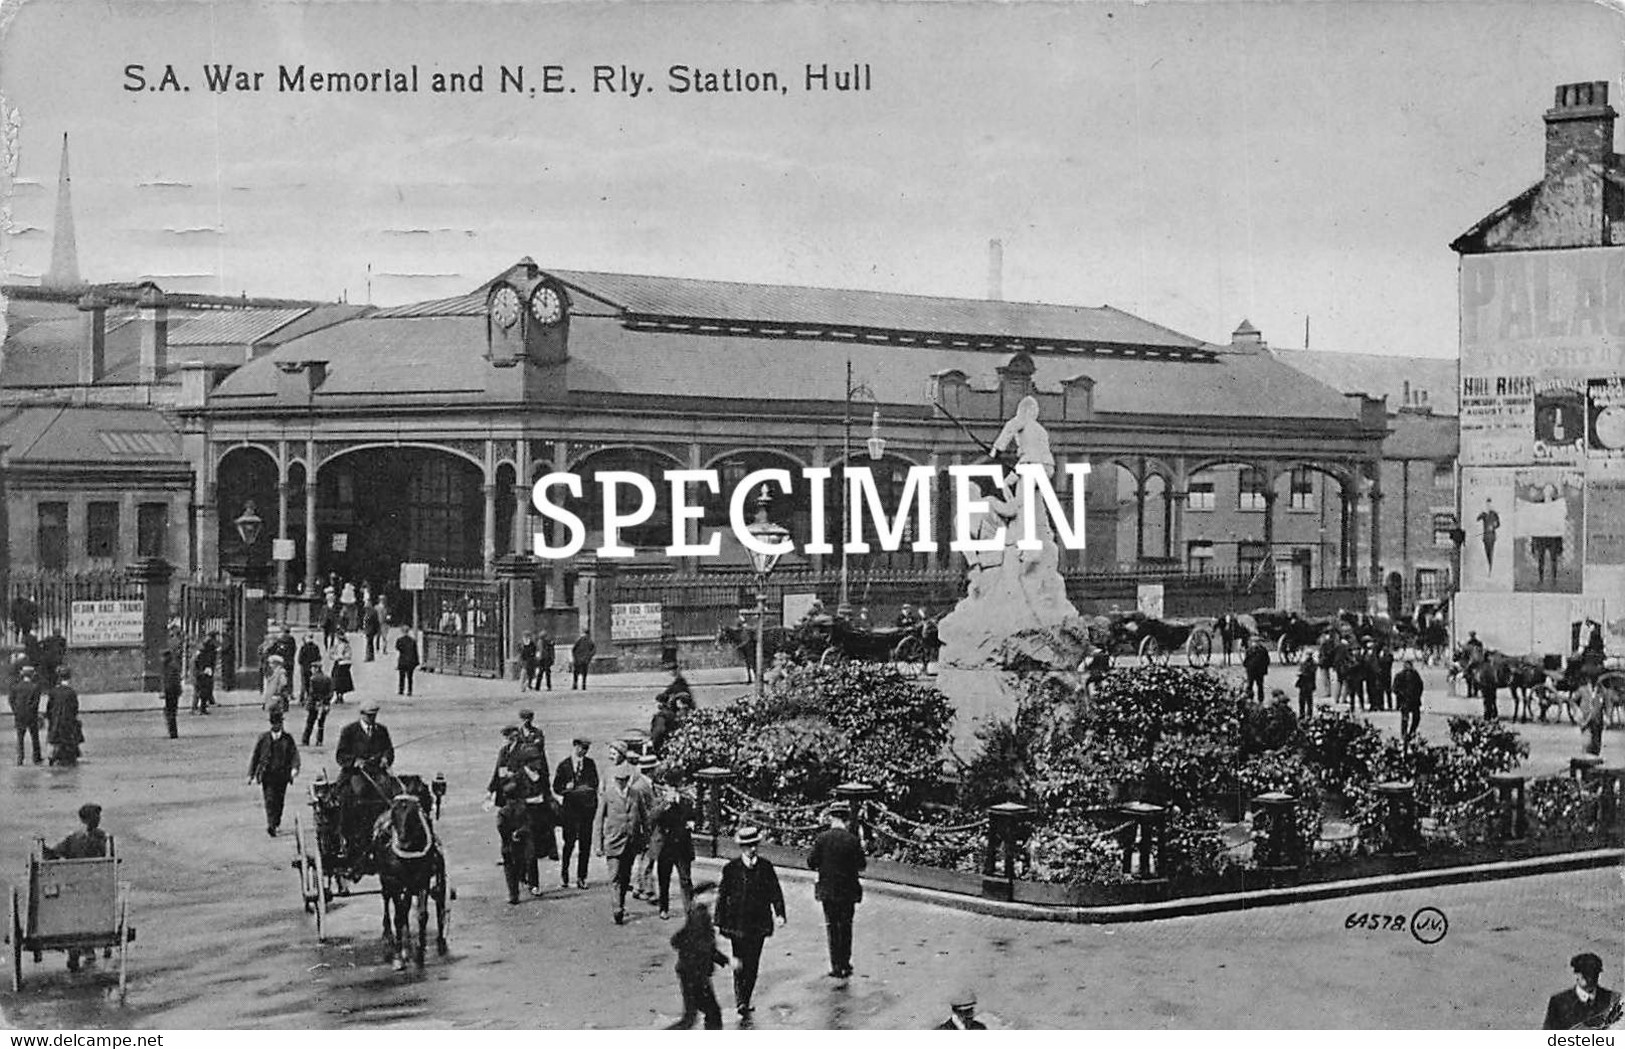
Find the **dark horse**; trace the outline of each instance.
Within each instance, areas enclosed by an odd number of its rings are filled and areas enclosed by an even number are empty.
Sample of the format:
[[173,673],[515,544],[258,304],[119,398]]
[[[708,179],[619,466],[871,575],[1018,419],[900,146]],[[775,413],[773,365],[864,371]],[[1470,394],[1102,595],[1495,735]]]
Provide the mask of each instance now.
[[[725,625],[720,628],[716,641],[719,646],[726,645],[736,651],[747,672],[747,683],[753,681],[756,655],[756,635],[754,630],[744,625]],[[782,627],[769,627],[763,638],[764,660],[770,661],[777,652],[782,651],[799,658],[804,646],[798,629]]]
[[417,939],[412,959],[420,968],[425,962],[428,901],[432,896],[436,904],[437,926],[436,948],[439,955],[447,954],[448,888],[444,858],[430,820],[426,787],[414,791],[408,786],[395,796],[388,812],[379,817],[374,827],[372,857],[379,877],[384,909],[384,938],[394,946],[394,969],[405,969],[409,941],[409,909],[414,907],[417,921]]

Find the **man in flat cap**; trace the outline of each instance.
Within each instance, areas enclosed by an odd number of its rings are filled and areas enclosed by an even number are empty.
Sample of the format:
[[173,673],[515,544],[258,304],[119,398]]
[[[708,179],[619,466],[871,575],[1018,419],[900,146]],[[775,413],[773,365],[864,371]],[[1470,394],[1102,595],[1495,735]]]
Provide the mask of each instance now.
[[1621,1020],[1621,998],[1619,993],[1600,986],[1599,982],[1603,964],[1598,954],[1587,952],[1575,955],[1570,963],[1576,977],[1574,986],[1550,997],[1543,1027],[1548,1030],[1602,1029]]
[[[380,705],[377,699],[371,697],[360,704],[358,720],[345,725],[339,735],[335,755],[341,770],[340,787],[345,795],[340,808],[349,818],[343,830],[346,843],[364,849],[375,812],[378,803],[386,806],[395,792],[396,783],[390,772],[394,759],[394,748],[388,729],[378,721]],[[373,801],[372,807],[352,803],[363,799]]]
[[607,860],[612,874],[612,889],[614,896],[613,920],[619,926],[625,918],[625,898],[631,884],[634,863],[646,844],[650,832],[653,799],[647,782],[636,776],[631,765],[622,762],[613,769],[610,782],[599,798],[595,827],[598,854]]
[[974,990],[966,988],[961,990],[950,999],[951,1016],[948,1020],[937,1026],[936,1030],[986,1030],[986,1025],[975,1019],[977,998]]
[[260,783],[265,808],[267,836],[277,836],[282,816],[287,788],[299,772],[301,759],[298,747],[291,735],[284,731],[284,713],[279,709],[273,708],[268,715],[269,729],[258,738],[249,762],[248,783]]
[[809,855],[808,867],[818,874],[814,897],[822,906],[825,917],[831,977],[844,978],[852,975],[851,958],[854,911],[863,894],[859,874],[867,864],[860,838],[846,827],[851,812],[845,805],[833,805],[825,811],[828,827],[817,835]]
[[[70,834],[54,847],[46,846],[42,848],[42,859],[80,859],[104,857],[108,855],[109,841],[108,835],[100,829],[102,807],[95,803],[85,803],[78,809],[78,816],[83,828]],[[69,948],[67,962],[68,971],[79,971],[81,954],[93,958],[93,950],[82,951]]]
[[577,856],[577,888],[587,888],[587,871],[593,825],[598,803],[599,777],[595,763],[587,755],[591,743],[587,739],[578,737],[573,740],[573,754],[558,764],[551,789],[561,800],[561,820],[563,844],[560,871],[561,884],[567,888],[570,882],[569,871],[572,851],[579,848]]
[[741,854],[727,862],[722,871],[716,911],[716,923],[722,934],[730,940],[735,960],[734,987],[737,1010],[742,1020],[748,1019],[754,1010],[752,999],[765,940],[774,933],[775,917],[779,926],[786,924],[787,918],[783,894],[773,864],[757,855],[762,835],[756,827],[741,827],[734,837]]

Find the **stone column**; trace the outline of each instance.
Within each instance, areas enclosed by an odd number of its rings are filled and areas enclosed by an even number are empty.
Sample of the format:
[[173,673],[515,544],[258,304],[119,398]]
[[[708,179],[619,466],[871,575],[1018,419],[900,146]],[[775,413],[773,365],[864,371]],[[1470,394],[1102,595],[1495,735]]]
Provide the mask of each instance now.
[[1373,484],[1368,493],[1371,519],[1370,524],[1370,546],[1369,559],[1371,579],[1373,583],[1380,581],[1381,573],[1381,537],[1383,493],[1379,485]]
[[500,581],[507,614],[506,671],[508,679],[517,680],[522,672],[519,656],[524,634],[536,632],[534,589],[538,559],[533,556],[509,554],[496,560],[493,567],[496,578]]
[[1171,479],[1164,478],[1163,501],[1164,505],[1163,528],[1163,556],[1170,561],[1173,557],[1173,522],[1175,497]]
[[143,662],[142,691],[152,692],[161,689],[162,652],[170,646],[169,629],[169,582],[173,574],[173,568],[164,558],[146,558],[138,561],[126,569],[127,577],[141,585],[144,600],[143,635]]
[[1136,526],[1136,567],[1145,559],[1146,498],[1146,479],[1143,474],[1135,480]]
[[[290,499],[289,483],[284,479],[277,483],[277,538],[285,541],[290,538],[289,510]],[[289,561],[279,559],[275,564],[275,593],[279,596],[287,596],[289,584]]]
[[317,533],[317,501],[318,479],[316,467],[316,447],[313,439],[306,442],[305,499],[305,587],[307,601],[320,601],[320,592],[317,584],[319,544]]
[[487,574],[491,573],[496,557],[496,487],[492,482],[481,485],[483,500],[482,556],[483,565]]
[[1188,499],[1188,490],[1176,489],[1171,492],[1171,521],[1169,535],[1169,558],[1178,558],[1182,564],[1185,560],[1183,556],[1184,542],[1184,512]]
[[530,510],[530,478],[532,470],[528,440],[521,437],[516,442],[514,501],[514,511],[512,520],[510,546],[513,554],[523,556],[532,556],[532,541],[528,518]]

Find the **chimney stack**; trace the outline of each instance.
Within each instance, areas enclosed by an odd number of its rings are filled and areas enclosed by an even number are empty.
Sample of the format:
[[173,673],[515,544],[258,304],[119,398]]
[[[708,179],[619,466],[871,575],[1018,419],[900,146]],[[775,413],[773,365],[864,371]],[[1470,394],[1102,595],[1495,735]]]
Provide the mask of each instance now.
[[989,241],[988,250],[988,274],[987,297],[990,301],[1003,301],[1002,279],[1003,259],[1003,248],[1001,239],[994,238]]
[[83,326],[84,334],[79,347],[78,364],[78,385],[88,386],[98,382],[105,372],[105,342],[107,301],[96,288],[92,288],[79,298],[77,307],[83,314]]
[[142,385],[160,382],[167,367],[167,303],[163,293],[156,285],[147,284],[138,300],[138,322],[140,326],[140,351],[138,380]]
[[1615,111],[1608,103],[1608,81],[1595,81],[1557,85],[1554,106],[1544,114],[1547,131],[1545,167],[1548,178],[1556,174],[1571,163],[1606,164],[1613,151]]

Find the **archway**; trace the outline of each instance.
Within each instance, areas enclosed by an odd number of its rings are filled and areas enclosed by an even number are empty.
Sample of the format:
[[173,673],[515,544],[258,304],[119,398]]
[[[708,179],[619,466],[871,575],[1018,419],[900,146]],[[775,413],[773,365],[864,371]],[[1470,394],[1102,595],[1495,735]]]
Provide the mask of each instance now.
[[394,585],[403,561],[477,569],[483,565],[484,494],[482,469],[460,455],[430,447],[366,447],[344,452],[327,461],[318,473],[316,561],[319,576],[337,573],[342,579],[384,587]]
[[[216,472],[217,548],[220,552],[221,567],[239,573],[249,565],[264,566],[271,563],[273,538],[278,534],[278,469],[274,458],[264,449],[252,445],[229,449],[220,459]],[[262,523],[259,536],[250,548],[244,549],[235,522],[250,504]]]

